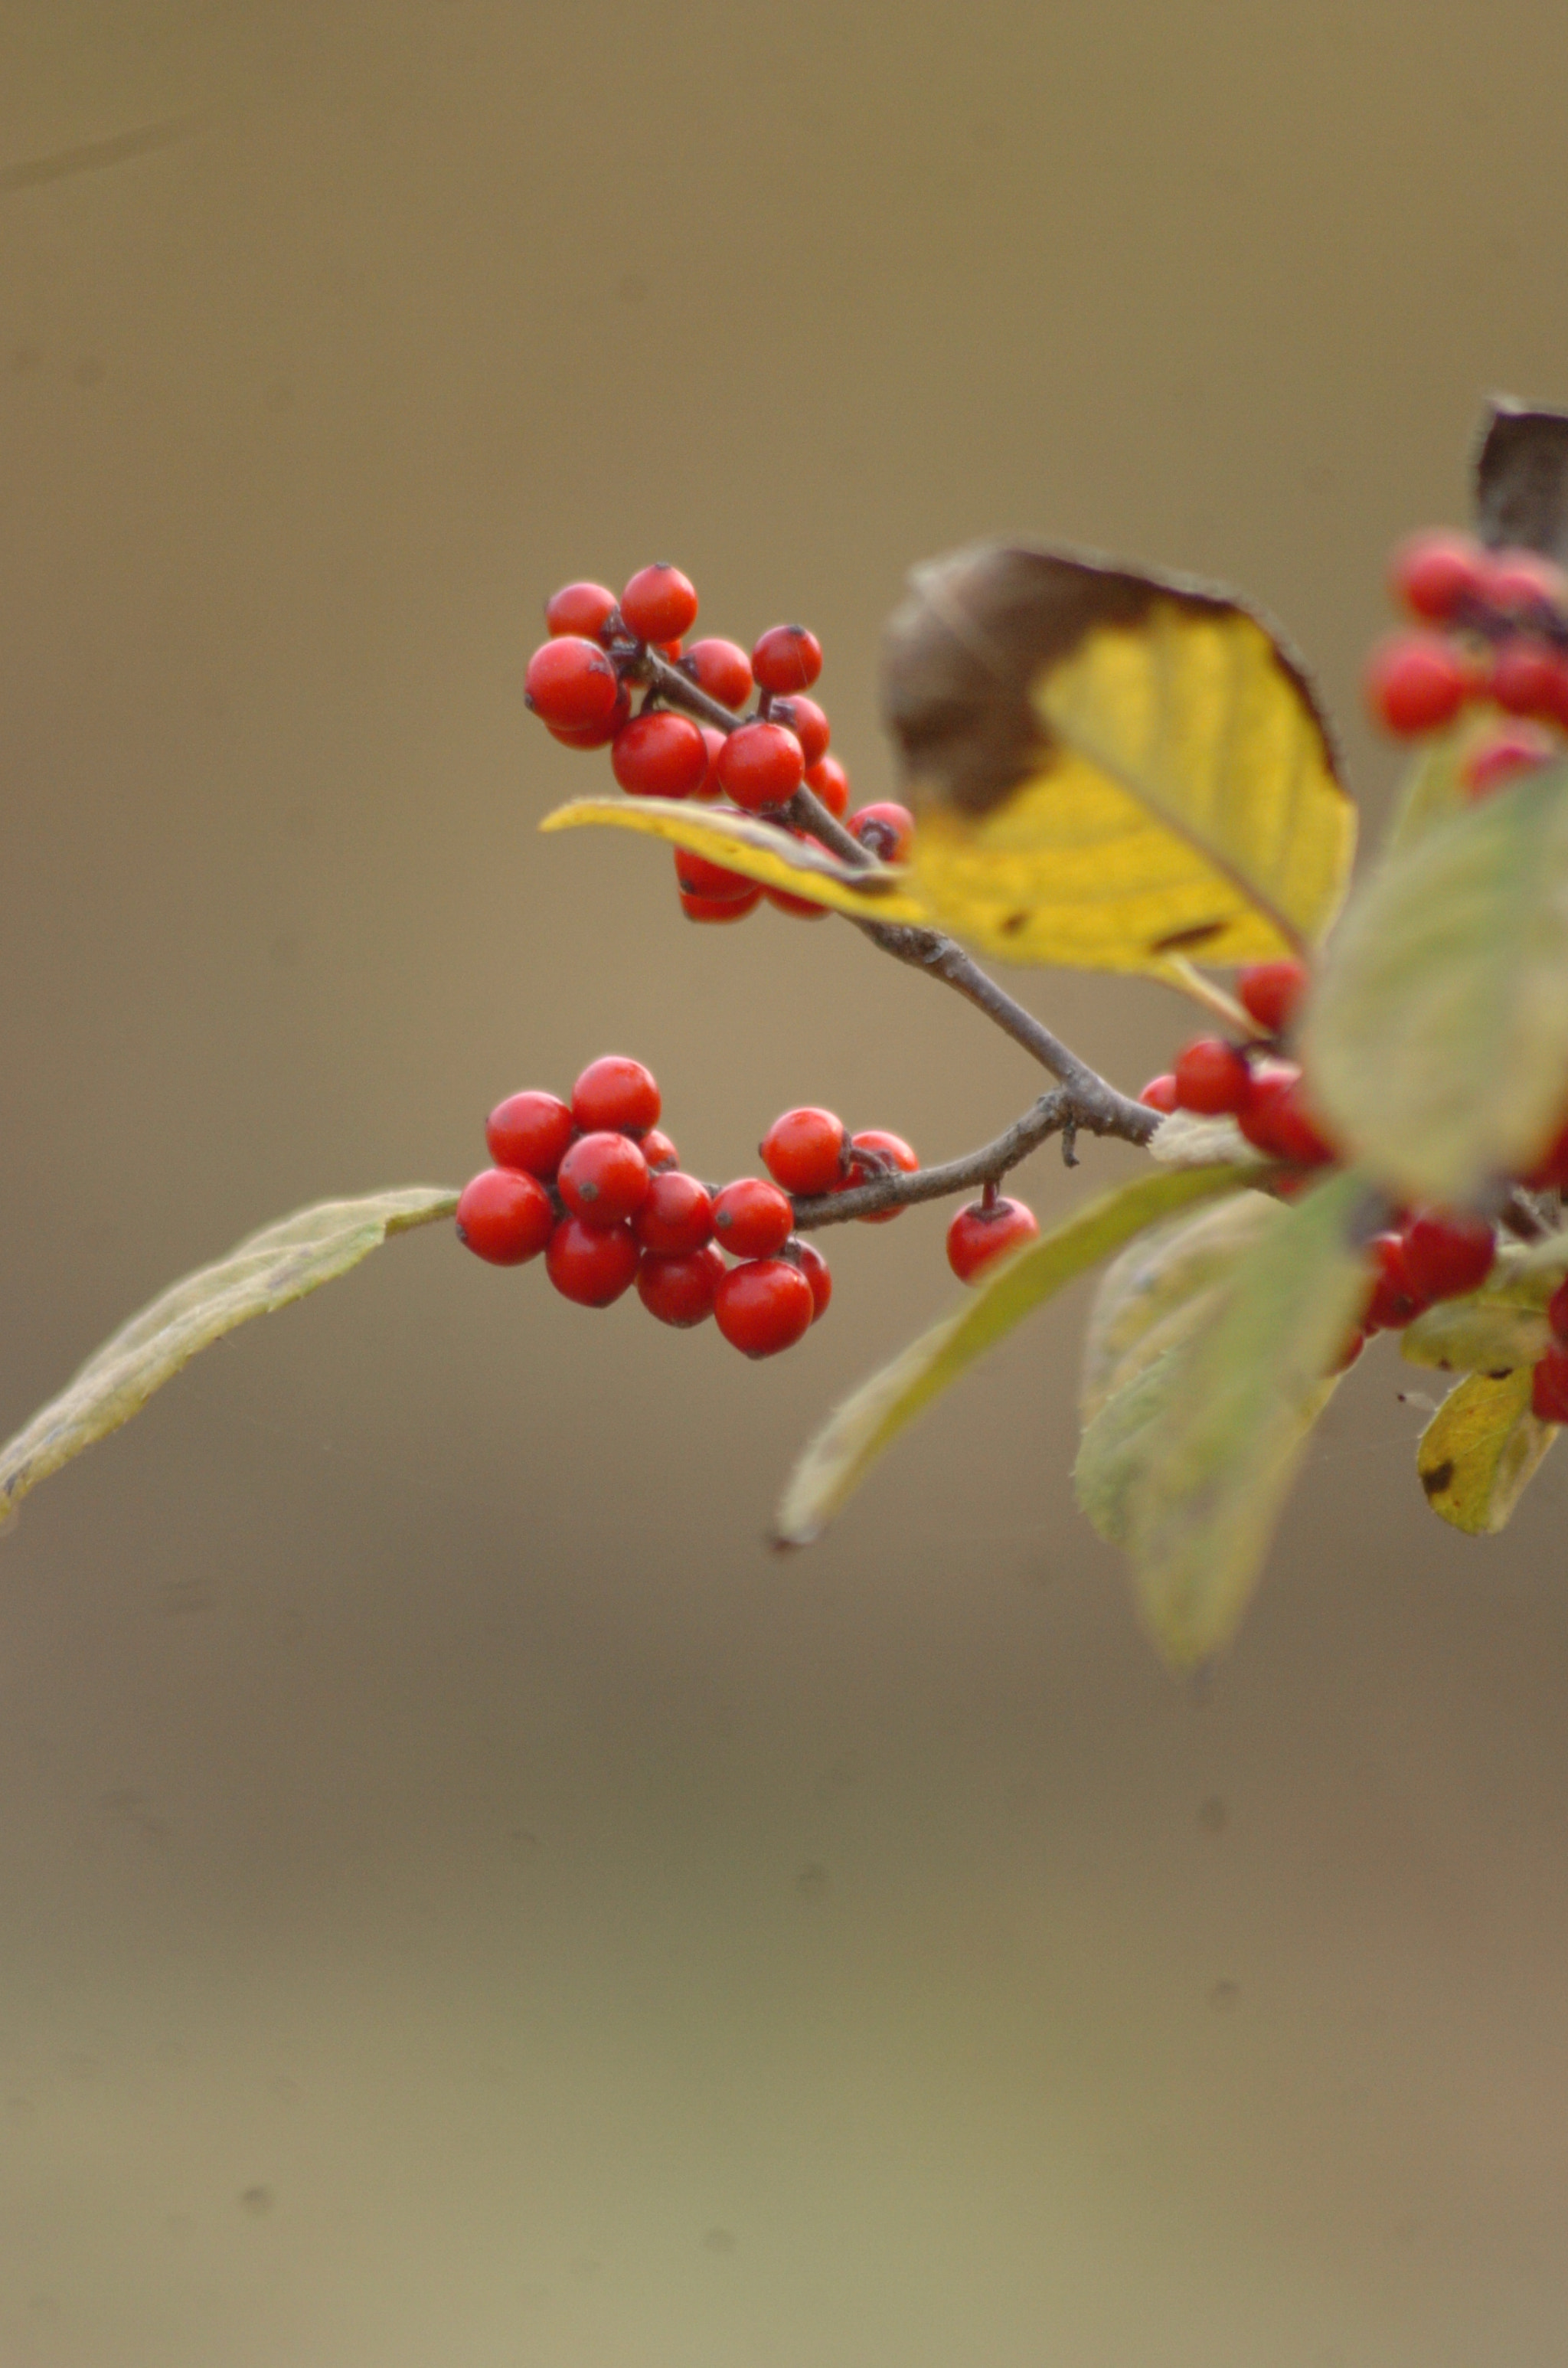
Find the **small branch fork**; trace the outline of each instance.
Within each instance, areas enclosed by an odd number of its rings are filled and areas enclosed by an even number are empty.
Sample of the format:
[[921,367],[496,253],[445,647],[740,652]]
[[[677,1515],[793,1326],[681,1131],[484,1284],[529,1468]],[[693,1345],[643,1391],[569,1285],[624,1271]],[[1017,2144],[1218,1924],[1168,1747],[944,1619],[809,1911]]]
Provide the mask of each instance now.
[[[990,1184],[1018,1164],[1053,1134],[1061,1137],[1065,1165],[1076,1165],[1074,1140],[1080,1132],[1144,1145],[1159,1123],[1159,1113],[1119,1092],[1002,988],[951,938],[925,928],[856,917],[855,925],[879,950],[950,987],[983,1013],[1058,1081],[1002,1135],[970,1155],[933,1168],[881,1173],[838,1193],[796,1202],[797,1229],[805,1231]],[[632,654],[619,647],[612,651],[624,679],[648,685],[648,703],[656,699],[728,734],[744,721],[701,690],[680,668],[649,648]],[[852,865],[869,869],[877,859],[802,785],[783,811],[788,823]]]

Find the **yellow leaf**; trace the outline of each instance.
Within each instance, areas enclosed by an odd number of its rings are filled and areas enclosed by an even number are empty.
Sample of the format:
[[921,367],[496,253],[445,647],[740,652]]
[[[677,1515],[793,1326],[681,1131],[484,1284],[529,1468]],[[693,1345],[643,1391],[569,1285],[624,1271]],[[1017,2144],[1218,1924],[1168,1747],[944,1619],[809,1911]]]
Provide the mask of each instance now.
[[1159,973],[1174,953],[1226,964],[1300,951],[1321,938],[1340,905],[1356,827],[1322,714],[1300,666],[1267,624],[1231,596],[1192,583],[1046,551],[983,545],[919,570],[912,597],[889,627],[883,697],[918,814],[913,864],[918,888],[940,924],[1005,960]]
[[86,1448],[130,1419],[197,1352],[255,1316],[276,1311],[350,1269],[392,1235],[451,1215],[460,1197],[447,1188],[407,1188],[306,1208],[251,1236],[225,1258],[174,1284],[112,1336],[55,1398],[0,1451],[0,1510],[9,1511],[39,1483]]
[[1493,1534],[1506,1527],[1526,1486],[1558,1435],[1558,1426],[1541,1423],[1531,1412],[1532,1374],[1527,1366],[1499,1380],[1473,1372],[1450,1393],[1422,1435],[1417,1451],[1417,1470],[1429,1504],[1449,1524],[1471,1535]]
[[584,798],[554,810],[540,823],[540,831],[551,832],[586,825],[606,825],[651,836],[704,857],[764,885],[783,890],[853,917],[887,923],[926,923],[927,909],[908,893],[904,871],[881,865],[857,869],[814,841],[801,839],[762,819],[741,812],[653,799]]

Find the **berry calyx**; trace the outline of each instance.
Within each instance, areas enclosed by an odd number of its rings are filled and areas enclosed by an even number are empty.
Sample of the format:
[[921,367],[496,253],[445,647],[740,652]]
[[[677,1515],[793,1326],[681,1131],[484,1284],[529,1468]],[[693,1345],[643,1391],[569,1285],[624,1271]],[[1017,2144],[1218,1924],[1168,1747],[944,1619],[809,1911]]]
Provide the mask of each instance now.
[[835,1113],[819,1107],[806,1106],[788,1110],[774,1121],[759,1145],[760,1155],[773,1179],[788,1193],[803,1198],[827,1194],[837,1188],[847,1170],[849,1147],[848,1132]]
[[1385,1329],[1400,1329],[1409,1325],[1426,1304],[1408,1269],[1403,1235],[1389,1231],[1373,1236],[1367,1247],[1371,1273],[1369,1300],[1362,1322],[1366,1333]]
[[1568,1423],[1568,1347],[1552,1344],[1532,1370],[1532,1411],[1540,1421],[1556,1424]]
[[744,724],[729,735],[716,765],[720,783],[736,805],[753,813],[787,803],[803,780],[804,760],[800,743],[787,728],[765,720]]
[[463,1246],[489,1262],[503,1266],[520,1265],[546,1249],[558,1219],[550,1193],[533,1175],[496,1167],[483,1171],[470,1181],[460,1197],[456,1212],[456,1230]]
[[557,732],[590,732],[605,723],[614,712],[622,689],[609,657],[597,643],[576,635],[564,635],[541,643],[529,660],[526,680],[527,699],[544,722]]
[[557,1187],[570,1212],[594,1230],[608,1229],[635,1215],[649,1196],[653,1182],[640,1148],[627,1134],[597,1131],[580,1135],[562,1158],[557,1176]]
[[745,876],[685,848],[677,848],[674,854],[678,888],[691,895],[718,899],[731,899],[751,895],[757,884]]
[[1248,1063],[1236,1046],[1220,1038],[1201,1038],[1188,1044],[1178,1057],[1174,1071],[1177,1107],[1201,1115],[1213,1116],[1238,1113],[1244,1109],[1250,1096],[1251,1074]]
[[1482,800],[1507,786],[1511,781],[1553,759],[1559,746],[1551,735],[1535,723],[1518,723],[1491,734],[1469,753],[1460,768],[1460,786],[1471,801]]
[[609,1131],[638,1136],[659,1121],[662,1100],[655,1078],[644,1065],[624,1055],[604,1055],[590,1064],[580,1075],[573,1088],[571,1106],[574,1122],[583,1132]]
[[713,1312],[716,1292],[726,1272],[722,1258],[710,1247],[704,1247],[684,1255],[643,1254],[636,1272],[637,1289],[644,1307],[660,1321],[676,1328],[690,1328],[706,1320]]
[[1437,634],[1411,632],[1389,637],[1373,651],[1365,677],[1366,700],[1374,721],[1393,736],[1411,737],[1439,730],[1457,716],[1473,689],[1472,670],[1463,652]]
[[635,1277],[642,1254],[628,1224],[596,1229],[572,1214],[556,1224],[546,1251],[546,1268],[551,1282],[564,1297],[587,1307],[606,1307],[622,1295]]
[[545,615],[549,633],[552,638],[569,635],[597,641],[604,637],[618,607],[615,594],[606,586],[586,580],[566,585],[552,595],[546,605]]
[[688,632],[698,614],[698,598],[694,586],[679,570],[664,563],[641,569],[625,586],[619,604],[622,619],[629,632],[640,641],[654,643],[678,640]]
[[545,1181],[552,1179],[576,1130],[570,1109],[555,1096],[542,1091],[523,1091],[506,1099],[490,1112],[485,1130],[487,1148],[496,1167],[528,1173]]
[[724,1187],[713,1201],[711,1216],[713,1237],[721,1247],[740,1258],[768,1259],[780,1250],[793,1230],[794,1213],[790,1197],[776,1185],[760,1178],[743,1178]]
[[786,696],[809,689],[822,672],[822,649],[817,638],[801,625],[788,624],[772,627],[759,637],[752,651],[751,666],[756,684],[765,692]]
[[[888,1172],[915,1173],[919,1166],[917,1156],[908,1143],[885,1130],[867,1130],[851,1136],[851,1165],[841,1189],[846,1190]],[[903,1212],[902,1205],[896,1205],[863,1215],[858,1221],[871,1225],[890,1223]]]
[[1463,1212],[1420,1211],[1403,1228],[1405,1270],[1417,1295],[1429,1303],[1464,1295],[1479,1288],[1495,1263],[1496,1245],[1492,1225],[1487,1220]]
[[679,1166],[678,1153],[672,1140],[658,1128],[651,1128],[640,1138],[639,1144],[651,1173],[655,1176],[666,1170]]
[[842,820],[847,812],[849,800],[849,781],[847,772],[841,763],[830,754],[809,766],[804,776],[805,784],[835,818]]
[[615,735],[611,762],[617,782],[628,794],[683,799],[694,793],[703,782],[709,770],[709,752],[701,731],[690,718],[666,711],[656,711],[635,717]]
[[907,808],[894,802],[880,802],[867,805],[848,816],[846,826],[852,835],[882,862],[892,864],[906,862],[912,847],[915,828],[914,816]]
[[676,1168],[653,1176],[648,1193],[632,1222],[632,1230],[642,1247],[663,1258],[685,1258],[703,1247],[712,1235],[714,1202],[701,1181]]
[[1039,1222],[1026,1204],[1004,1196],[966,1205],[956,1212],[947,1231],[947,1254],[950,1268],[960,1281],[971,1283],[984,1268],[1039,1235]]
[[815,1301],[811,1283],[799,1267],[778,1257],[747,1261],[728,1270],[718,1283],[714,1304],[715,1319],[724,1338],[751,1358],[759,1359],[783,1351],[801,1338],[814,1319]]
[[1291,1024],[1310,980],[1305,965],[1293,960],[1285,959],[1254,964],[1241,971],[1236,983],[1236,996],[1249,1015],[1271,1037],[1282,1036]]
[[710,897],[692,894],[683,890],[678,893],[681,908],[687,918],[699,923],[732,923],[741,920],[756,909],[762,900],[763,893],[759,885],[744,896]]
[[680,668],[700,689],[724,706],[738,711],[744,707],[754,687],[750,663],[744,651],[728,640],[710,637],[691,643],[679,661]]
[[1172,1114],[1178,1107],[1176,1080],[1174,1073],[1163,1073],[1147,1081],[1137,1098],[1141,1102],[1163,1115]]
[[831,737],[828,716],[816,702],[801,694],[775,702],[770,711],[770,719],[793,731],[800,742],[808,773],[826,754]]
[[1439,625],[1451,623],[1481,604],[1484,598],[1487,570],[1486,555],[1481,545],[1467,534],[1434,529],[1414,535],[1399,546],[1391,561],[1389,581],[1392,595],[1416,620]]
[[805,1277],[812,1290],[813,1304],[812,1323],[820,1319],[831,1303],[833,1286],[830,1268],[824,1255],[811,1243],[796,1236],[785,1250]]

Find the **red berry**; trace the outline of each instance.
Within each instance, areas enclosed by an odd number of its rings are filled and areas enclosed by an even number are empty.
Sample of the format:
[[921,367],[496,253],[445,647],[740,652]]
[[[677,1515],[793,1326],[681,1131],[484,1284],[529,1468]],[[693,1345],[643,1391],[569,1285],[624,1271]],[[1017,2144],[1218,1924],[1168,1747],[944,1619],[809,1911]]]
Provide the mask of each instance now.
[[1503,728],[1482,742],[1466,758],[1460,775],[1461,788],[1471,801],[1483,799],[1507,786],[1509,782],[1551,760],[1559,746],[1551,735],[1535,724],[1524,723]]
[[589,581],[579,581],[566,585],[552,595],[545,607],[547,627],[551,637],[574,636],[598,641],[617,609],[616,596],[609,588]]
[[604,724],[614,712],[622,689],[613,665],[604,650],[592,641],[570,635],[549,640],[534,652],[528,667],[526,684],[528,699],[544,722],[559,732],[585,733]]
[[786,803],[801,783],[805,766],[800,744],[792,733],[772,722],[747,723],[729,735],[716,767],[722,786],[737,805],[753,812]]
[[829,754],[809,767],[804,777],[806,785],[835,818],[842,819],[847,812],[849,798],[849,780],[846,769],[836,758]]
[[734,711],[743,708],[753,689],[752,668],[744,652],[729,640],[711,638],[692,643],[680,661],[681,670],[709,696]]
[[656,1175],[679,1165],[678,1153],[671,1139],[657,1128],[651,1128],[640,1137],[639,1144],[651,1173]]
[[797,695],[786,700],[776,701],[770,711],[770,718],[792,731],[800,741],[808,772],[827,752],[830,737],[829,721],[824,712],[817,703],[802,695]]
[[742,919],[754,911],[762,900],[762,889],[757,887],[745,896],[719,898],[695,895],[681,890],[679,899],[683,912],[689,920],[705,923],[732,923]]
[[753,1358],[763,1358],[788,1349],[802,1337],[815,1317],[815,1300],[810,1281],[798,1267],[778,1258],[750,1260],[726,1271],[717,1287],[714,1308],[718,1327],[727,1341]]
[[1364,1331],[1404,1328],[1427,1304],[1415,1285],[1406,1263],[1404,1237],[1398,1233],[1385,1232],[1373,1236],[1367,1247],[1371,1271],[1370,1295],[1363,1321]]
[[661,1116],[661,1099],[657,1083],[646,1066],[626,1056],[604,1055],[593,1062],[582,1072],[574,1086],[571,1107],[577,1126],[585,1132],[611,1131],[639,1136]]
[[797,895],[785,890],[769,887],[764,889],[765,898],[778,909],[795,918],[814,921],[827,918],[830,908],[812,899]]
[[1180,1054],[1174,1068],[1177,1105],[1184,1110],[1209,1116],[1238,1113],[1249,1099],[1251,1076],[1248,1063],[1235,1045],[1217,1038],[1204,1038],[1190,1042]]
[[701,1181],[677,1169],[669,1169],[655,1176],[631,1226],[641,1247],[662,1257],[683,1258],[701,1248],[710,1238],[713,1226],[713,1201]]
[[614,738],[611,768],[619,786],[630,794],[681,799],[689,796],[702,784],[709,768],[708,749],[699,727],[689,718],[668,711],[656,711],[635,717]]
[[678,1328],[689,1328],[704,1321],[712,1313],[716,1291],[726,1271],[722,1257],[709,1246],[683,1255],[644,1254],[637,1269],[637,1289],[643,1304],[659,1321]]
[[822,653],[819,642],[807,629],[799,625],[780,625],[769,629],[756,642],[750,660],[756,685],[766,692],[786,696],[809,689],[821,673]]
[[635,1276],[642,1254],[628,1224],[593,1228],[574,1214],[557,1224],[550,1239],[546,1258],[547,1271],[553,1286],[566,1298],[591,1307],[606,1307],[624,1293]]
[[1389,581],[1392,596],[1415,618],[1428,623],[1446,624],[1482,598],[1486,571],[1486,555],[1472,537],[1437,529],[1414,535],[1398,547],[1391,562]]
[[580,730],[561,729],[551,725],[548,726],[552,737],[564,746],[578,750],[594,750],[611,745],[618,734],[631,717],[631,700],[629,689],[623,684],[614,707],[603,723]]
[[1254,1071],[1248,1100],[1236,1115],[1243,1136],[1267,1156],[1305,1168],[1330,1163],[1337,1155],[1320,1132],[1308,1110],[1300,1072],[1291,1065],[1282,1064],[1277,1067]]
[[750,895],[756,884],[745,876],[684,848],[676,848],[675,858],[677,884],[681,890],[695,896],[717,899],[729,899]]
[[[867,1130],[851,1136],[851,1167],[840,1189],[847,1189],[892,1170],[906,1173],[916,1173],[919,1164],[916,1154],[905,1141],[883,1130]],[[887,1224],[903,1212],[901,1205],[897,1205],[862,1216],[858,1222],[874,1224]],[[853,1155],[869,1152],[873,1156],[868,1161]]]
[[813,1302],[812,1322],[817,1321],[826,1311],[831,1301],[833,1285],[830,1269],[824,1256],[810,1243],[797,1238],[792,1247],[792,1256],[811,1287]]
[[673,665],[678,663],[683,654],[683,643],[679,637],[651,644],[656,654]]
[[883,863],[903,863],[908,860],[915,831],[914,816],[906,807],[892,802],[879,802],[861,808],[848,816],[846,826],[851,834]]
[[1558,1341],[1568,1344],[1568,1282],[1563,1282],[1552,1294],[1548,1303],[1546,1313],[1551,1329]]
[[1237,979],[1236,996],[1250,1017],[1271,1036],[1281,1036],[1291,1023],[1310,979],[1304,964],[1290,959],[1258,963],[1243,970]]
[[1568,714],[1568,660],[1546,643],[1527,635],[1517,635],[1502,644],[1494,656],[1486,688],[1493,701],[1510,714],[1560,722]]
[[678,639],[687,632],[698,613],[698,597],[688,579],[675,567],[661,563],[640,570],[626,585],[619,603],[622,618],[630,632],[639,640],[653,643]]
[[971,1282],[993,1261],[1039,1236],[1039,1223],[1026,1204],[1000,1196],[988,1205],[983,1201],[964,1206],[953,1216],[947,1233],[947,1253],[950,1268],[960,1281]]
[[596,1132],[580,1135],[564,1156],[557,1175],[557,1187],[569,1211],[593,1229],[608,1229],[635,1215],[650,1194],[652,1180],[640,1147],[628,1136],[619,1133]]
[[1369,662],[1364,684],[1372,718],[1393,736],[1408,737],[1437,731],[1455,718],[1474,689],[1472,670],[1463,651],[1437,634],[1411,632],[1392,636],[1379,644]]
[[1424,1210],[1409,1221],[1403,1228],[1405,1270],[1415,1292],[1427,1303],[1462,1296],[1479,1288],[1495,1262],[1496,1245],[1491,1222],[1467,1212]]
[[1568,578],[1551,560],[1529,549],[1505,549],[1485,554],[1482,599],[1496,614],[1529,621],[1541,620],[1568,605]]
[[1178,1108],[1176,1081],[1174,1073],[1163,1073],[1149,1080],[1140,1092],[1138,1099],[1146,1106],[1164,1115],[1173,1113]]
[[1568,1423],[1568,1348],[1553,1344],[1545,1352],[1534,1368],[1532,1379],[1532,1411],[1540,1421],[1556,1424]]
[[550,1193],[534,1176],[498,1167],[481,1172],[469,1182],[460,1198],[456,1213],[457,1233],[463,1245],[489,1262],[506,1266],[520,1264],[537,1256],[548,1245],[557,1219]]
[[1552,1189],[1568,1190],[1568,1123],[1564,1123],[1546,1147],[1539,1159],[1522,1179],[1528,1188],[1535,1190]]
[[758,1178],[744,1178],[723,1187],[712,1203],[712,1236],[723,1249],[741,1258],[769,1258],[782,1247],[793,1230],[794,1213],[790,1197],[775,1184]]
[[717,771],[718,760],[728,735],[711,724],[699,724],[707,756],[707,768],[703,778],[692,793],[695,798],[705,800],[717,799],[723,793]]
[[547,1181],[553,1178],[576,1129],[569,1108],[555,1096],[540,1091],[524,1091],[505,1099],[492,1110],[486,1123],[486,1143],[496,1167],[527,1172]]
[[848,1133],[837,1114],[813,1105],[788,1110],[774,1121],[759,1145],[760,1156],[773,1178],[786,1192],[801,1197],[820,1196],[836,1190],[846,1172],[849,1144]]

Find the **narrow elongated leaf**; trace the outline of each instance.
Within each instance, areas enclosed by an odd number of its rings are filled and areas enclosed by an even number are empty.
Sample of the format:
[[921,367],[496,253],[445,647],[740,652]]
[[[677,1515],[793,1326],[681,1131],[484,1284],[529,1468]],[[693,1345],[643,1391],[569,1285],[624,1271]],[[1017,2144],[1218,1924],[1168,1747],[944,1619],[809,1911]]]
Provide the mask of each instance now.
[[879,1454],[915,1416],[1037,1307],[1143,1228],[1179,1209],[1238,1190],[1245,1172],[1222,1167],[1147,1174],[1090,1202],[986,1276],[962,1307],[924,1334],[838,1407],[803,1452],[787,1484],[774,1523],[774,1543],[792,1547],[812,1543],[847,1499]]
[[881,865],[857,869],[815,842],[800,838],[760,817],[743,813],[659,799],[584,798],[554,810],[538,825],[544,833],[597,825],[650,836],[709,859],[765,886],[783,890],[854,917],[891,923],[923,923],[930,917],[925,905],[910,894],[904,871]]
[[1285,1218],[1284,1205],[1256,1190],[1239,1194],[1142,1234],[1107,1269],[1096,1291],[1085,1333],[1080,1381],[1080,1413],[1087,1425],[1104,1404],[1166,1350],[1186,1338],[1211,1304],[1215,1287],[1228,1278],[1240,1258]]
[[1502,1531],[1558,1433],[1558,1426],[1541,1423],[1531,1411],[1532,1375],[1527,1366],[1499,1380],[1473,1372],[1452,1391],[1425,1429],[1417,1448],[1417,1471],[1429,1505],[1449,1524],[1473,1536]]
[[60,1395],[47,1405],[0,1452],[0,1511],[12,1509],[35,1485],[130,1418],[199,1350],[255,1316],[273,1312],[348,1270],[392,1235],[451,1215],[460,1196],[447,1188],[414,1187],[309,1207],[252,1235],[219,1262],[188,1275],[159,1296],[107,1341]]
[[983,545],[923,567],[888,632],[883,696],[917,808],[915,879],[937,918],[958,934],[1006,959],[1156,973],[1173,953],[1224,964],[1296,951],[1319,939],[1340,905],[1356,827],[1322,713],[1300,666],[1264,620],[1231,595],[1195,583],[1054,551]]
[[1462,1372],[1478,1371],[1494,1377],[1535,1364],[1550,1343],[1550,1329],[1543,1314],[1479,1298],[1439,1303],[1424,1313],[1400,1334],[1401,1354],[1415,1366]]
[[1335,1134],[1402,1199],[1463,1204],[1491,1175],[1525,1170],[1556,1131],[1568,1087],[1568,768],[1555,767],[1444,820],[1388,861],[1356,901],[1330,950],[1306,1019],[1303,1054],[1315,1098]]
[[1201,1663],[1228,1643],[1252,1593],[1305,1440],[1333,1386],[1332,1370],[1366,1294],[1365,1258],[1351,1245],[1351,1225],[1367,1187],[1355,1174],[1341,1174],[1317,1187],[1268,1224],[1214,1291],[1200,1326],[1100,1406],[1085,1435],[1077,1474],[1081,1498],[1089,1516],[1129,1552],[1144,1621],[1167,1660],[1179,1668]]

